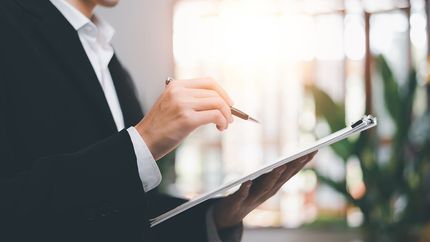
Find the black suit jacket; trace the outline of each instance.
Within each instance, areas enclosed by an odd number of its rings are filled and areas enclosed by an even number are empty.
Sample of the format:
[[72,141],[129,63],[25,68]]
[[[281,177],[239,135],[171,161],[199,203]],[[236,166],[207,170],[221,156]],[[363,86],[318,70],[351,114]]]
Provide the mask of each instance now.
[[[176,206],[184,201],[153,194],[145,194],[138,174],[136,159],[131,141],[126,131],[118,132],[103,92],[76,32],[56,8],[47,0],[0,0],[0,237],[0,241],[104,241],[206,241],[205,214],[207,204],[195,208],[153,229],[149,228],[148,219]],[[143,116],[132,86],[132,81],[115,56],[109,66],[124,116],[126,126],[135,125]]]

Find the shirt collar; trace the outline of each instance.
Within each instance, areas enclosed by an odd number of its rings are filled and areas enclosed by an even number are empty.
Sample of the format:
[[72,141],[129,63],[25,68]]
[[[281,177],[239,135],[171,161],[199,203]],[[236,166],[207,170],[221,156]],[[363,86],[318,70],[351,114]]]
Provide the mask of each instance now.
[[101,37],[103,42],[109,43],[111,43],[110,42],[115,34],[115,31],[113,27],[106,21],[102,18],[98,16],[94,15],[93,20],[94,23],[100,33],[99,37]]
[[92,21],[78,10],[65,0],[50,0],[51,2],[62,14],[72,26],[78,32],[82,31],[85,27],[94,28],[95,32],[99,31],[99,37],[103,38],[103,41],[109,43],[112,39],[115,33],[114,29],[109,23],[98,16],[94,15]]
[[55,7],[57,8],[73,27],[77,32],[80,28],[91,22],[91,20],[84,15],[78,10],[65,0],[50,0]]

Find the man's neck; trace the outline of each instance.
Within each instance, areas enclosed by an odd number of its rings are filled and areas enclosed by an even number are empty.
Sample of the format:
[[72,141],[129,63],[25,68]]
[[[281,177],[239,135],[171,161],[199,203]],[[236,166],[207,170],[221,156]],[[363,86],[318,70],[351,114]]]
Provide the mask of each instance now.
[[69,3],[77,9],[83,14],[90,19],[92,18],[94,9],[95,9],[96,5],[90,0],[67,0]]

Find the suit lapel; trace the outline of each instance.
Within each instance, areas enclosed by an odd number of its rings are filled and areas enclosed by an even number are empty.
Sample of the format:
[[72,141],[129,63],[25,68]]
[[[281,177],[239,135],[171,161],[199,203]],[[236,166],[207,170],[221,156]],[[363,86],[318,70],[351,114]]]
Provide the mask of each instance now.
[[89,60],[81,43],[77,32],[62,15],[49,1],[19,0],[23,7],[40,17],[38,25],[40,34],[46,41],[54,56],[69,78],[83,95],[83,98],[87,99],[88,103],[94,110],[103,131],[109,134],[116,130],[116,128],[113,117],[111,113],[101,86]]

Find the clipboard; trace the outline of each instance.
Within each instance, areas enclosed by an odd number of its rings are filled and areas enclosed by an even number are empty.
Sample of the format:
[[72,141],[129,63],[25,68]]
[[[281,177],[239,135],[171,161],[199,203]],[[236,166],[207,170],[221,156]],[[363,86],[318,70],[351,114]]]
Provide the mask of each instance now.
[[284,158],[276,162],[270,164],[258,170],[226,184],[212,191],[197,197],[159,216],[150,220],[151,228],[185,211],[220,194],[222,194],[239,185],[247,181],[256,179],[260,176],[269,172],[278,167],[302,157],[347,138],[353,134],[357,134],[371,128],[377,126],[377,119],[370,115],[368,115],[349,126],[345,128],[320,139],[311,145],[305,147],[292,154],[288,155]]

